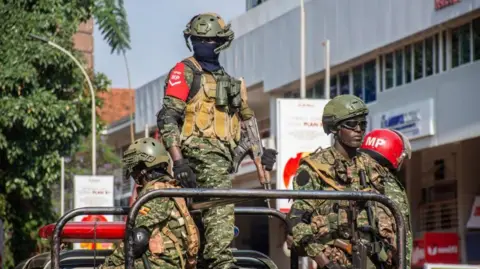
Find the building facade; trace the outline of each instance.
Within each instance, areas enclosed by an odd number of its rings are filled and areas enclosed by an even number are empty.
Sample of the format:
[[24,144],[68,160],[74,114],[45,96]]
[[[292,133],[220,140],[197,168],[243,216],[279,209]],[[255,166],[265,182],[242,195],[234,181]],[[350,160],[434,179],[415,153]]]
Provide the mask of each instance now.
[[[476,196],[480,195],[480,182],[476,178],[480,168],[476,163],[480,156],[480,108],[476,105],[480,97],[480,16],[480,0],[422,0],[305,1],[306,23],[306,72],[307,98],[323,98],[348,93],[361,97],[370,107],[369,128],[389,127],[402,131],[410,138],[414,153],[400,177],[409,195],[414,236],[419,239],[433,232],[458,234],[459,238],[456,246],[446,246],[460,263],[480,263],[480,256],[472,246],[480,244],[478,232],[466,228],[472,209],[472,204]],[[231,75],[244,77],[248,87],[250,104],[255,111],[267,143],[275,145],[275,98],[299,98],[300,58],[300,10],[298,1],[278,0],[260,3],[247,1],[247,12],[231,22],[236,38],[229,49],[221,53],[220,58],[225,68]],[[155,115],[161,107],[165,75],[137,89],[136,96],[135,132],[140,134],[146,126],[156,127]],[[268,253],[280,266],[288,263],[282,249],[284,231],[280,224],[270,219],[267,226],[263,220],[259,226],[239,220],[237,226],[248,231],[243,240],[237,240],[237,245],[265,250],[265,246],[255,247],[246,237],[268,239]],[[235,186],[239,188],[258,188],[254,166],[245,159],[241,170],[234,177]],[[323,41],[330,40],[330,78],[325,78],[325,62]],[[330,79],[330,88],[325,91],[325,79]],[[427,262],[430,257],[423,257]]]

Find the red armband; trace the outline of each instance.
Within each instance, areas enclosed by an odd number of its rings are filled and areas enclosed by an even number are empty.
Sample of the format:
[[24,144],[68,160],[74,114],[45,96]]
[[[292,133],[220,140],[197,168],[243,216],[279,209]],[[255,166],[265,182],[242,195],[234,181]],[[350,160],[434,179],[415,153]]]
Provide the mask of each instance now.
[[185,102],[187,99],[190,90],[185,78],[184,71],[185,71],[185,67],[184,63],[180,62],[181,63],[177,63],[170,73],[168,80],[166,91],[165,95],[175,97]]

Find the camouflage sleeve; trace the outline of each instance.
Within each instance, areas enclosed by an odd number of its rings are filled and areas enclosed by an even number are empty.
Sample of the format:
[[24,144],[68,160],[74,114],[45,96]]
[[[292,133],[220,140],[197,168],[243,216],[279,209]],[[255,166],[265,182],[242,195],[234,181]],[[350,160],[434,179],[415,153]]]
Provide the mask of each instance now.
[[153,226],[164,223],[170,216],[171,213],[175,206],[174,201],[169,198],[157,198],[148,202],[143,206],[141,208],[137,217],[136,222],[136,227],[140,227],[145,226],[151,231]]
[[186,102],[190,91],[190,86],[193,81],[194,74],[192,69],[182,63],[178,63],[170,72],[168,76],[165,80],[165,92],[162,109],[157,113],[157,125],[165,145],[167,149],[173,146],[180,146],[180,130],[184,117],[184,111],[186,106]]
[[[293,203],[292,208],[288,217],[293,238],[293,244],[298,248],[306,252],[309,257],[313,258],[322,252],[325,246],[321,243],[324,236],[328,235],[329,231],[329,227],[327,217],[319,214],[317,209],[320,208],[325,201],[296,199]],[[322,190],[322,184],[317,174],[306,164],[301,164],[294,178],[293,185],[293,190]]]

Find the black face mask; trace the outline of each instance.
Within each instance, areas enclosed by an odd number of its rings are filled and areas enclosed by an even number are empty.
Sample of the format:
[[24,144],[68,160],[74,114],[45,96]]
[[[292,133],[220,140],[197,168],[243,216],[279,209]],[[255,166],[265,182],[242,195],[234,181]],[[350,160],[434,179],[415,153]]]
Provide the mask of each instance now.
[[217,44],[208,43],[195,42],[193,45],[194,56],[204,70],[212,72],[215,71],[219,70],[221,68],[220,64],[218,60],[219,56],[220,55],[216,53],[213,51],[217,48]]

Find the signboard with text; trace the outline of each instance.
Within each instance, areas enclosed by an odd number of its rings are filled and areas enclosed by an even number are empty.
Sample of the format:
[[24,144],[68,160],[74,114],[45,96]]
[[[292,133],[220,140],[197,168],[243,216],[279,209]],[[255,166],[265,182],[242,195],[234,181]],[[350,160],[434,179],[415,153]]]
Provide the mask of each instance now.
[[[299,164],[300,159],[314,151],[320,147],[325,148],[331,146],[331,137],[325,134],[323,130],[322,119],[323,111],[324,107],[329,100],[321,99],[277,99],[277,151],[279,152],[277,158],[277,165],[276,188],[280,190],[293,189],[292,181]],[[287,199],[277,199],[276,208],[282,212],[289,212],[292,203]]]
[[457,233],[428,232],[426,232],[423,238],[414,240],[411,261],[413,267],[421,267],[428,263],[441,264],[458,264],[460,259],[459,238]]
[[[89,207],[114,207],[114,176],[83,176],[75,175],[74,180],[74,208]],[[113,215],[81,215],[74,218],[74,221],[79,222],[87,221],[85,222],[97,221],[102,222],[113,221]],[[94,247],[92,243],[74,243],[74,249],[91,249]],[[96,249],[105,249],[110,248],[112,244],[104,244],[96,243]]]
[[370,123],[373,129],[382,128],[390,128],[401,132],[411,140],[427,136],[435,135],[435,128],[434,124],[435,120],[434,100],[431,98],[414,103],[372,115]]

